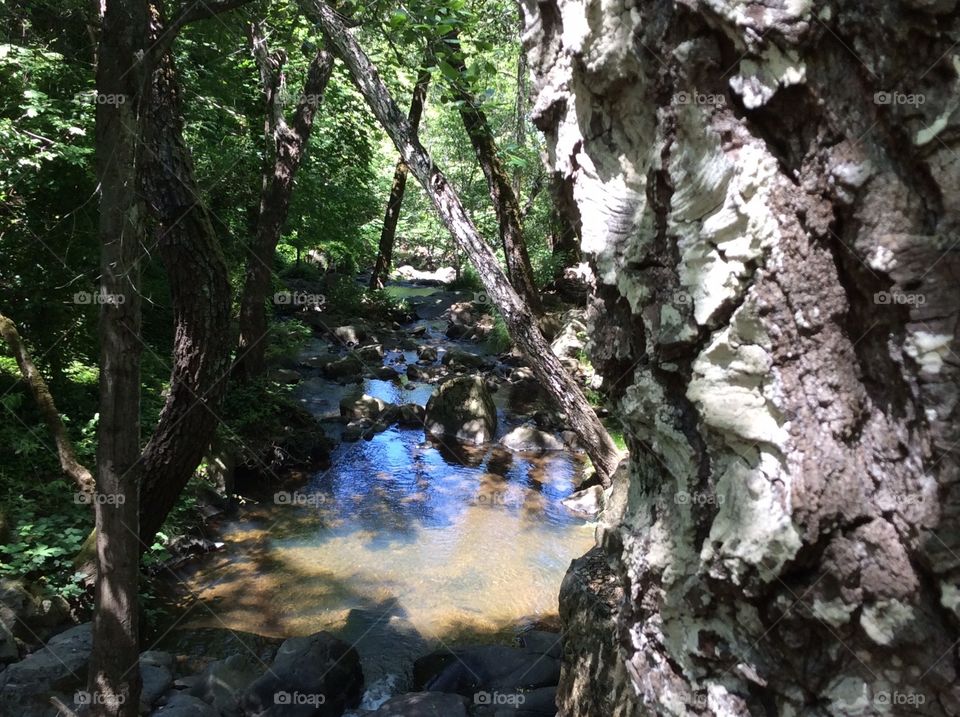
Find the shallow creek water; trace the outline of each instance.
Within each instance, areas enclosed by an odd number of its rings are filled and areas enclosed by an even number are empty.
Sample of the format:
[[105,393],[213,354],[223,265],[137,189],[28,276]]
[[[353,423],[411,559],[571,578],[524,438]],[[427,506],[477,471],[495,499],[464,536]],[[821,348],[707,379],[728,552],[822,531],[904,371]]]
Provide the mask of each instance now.
[[[572,516],[559,501],[570,494],[583,465],[582,458],[567,452],[537,455],[511,453],[496,444],[469,450],[426,439],[422,430],[394,427],[367,440],[340,444],[333,452],[330,469],[315,473],[304,486],[285,492],[286,498],[246,506],[239,519],[223,525],[224,550],[207,556],[181,577],[206,608],[195,609],[180,627],[221,627],[269,636],[302,635],[325,629],[356,643],[365,664],[368,682],[395,673],[400,663],[441,644],[468,641],[504,641],[519,627],[555,616],[560,583],[571,560],[593,545],[593,526]],[[302,381],[295,395],[318,417],[337,415],[339,398],[357,386],[342,387],[317,377]],[[435,386],[423,383],[410,390],[390,381],[367,379],[362,392],[395,403],[426,403]],[[495,394],[499,417],[498,437],[523,421],[514,414],[529,397],[512,396],[507,386]],[[438,324],[430,324],[421,342],[450,347]],[[384,364],[404,368],[398,351],[384,357]],[[416,352],[405,352],[404,361],[416,361]],[[308,353],[320,350],[320,341]]]

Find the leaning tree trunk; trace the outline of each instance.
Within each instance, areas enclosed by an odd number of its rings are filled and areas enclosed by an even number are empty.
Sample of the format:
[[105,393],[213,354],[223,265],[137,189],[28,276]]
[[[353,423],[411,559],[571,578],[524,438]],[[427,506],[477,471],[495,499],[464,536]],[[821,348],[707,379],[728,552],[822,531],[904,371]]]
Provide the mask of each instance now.
[[353,80],[400,153],[401,157],[428,194],[455,241],[470,258],[488,294],[501,313],[511,336],[524,352],[544,388],[567,417],[571,429],[575,431],[588,452],[601,479],[607,481],[619,462],[620,454],[576,383],[566,372],[539,330],[529,309],[510,285],[491,250],[469,218],[457,194],[416,137],[370,61],[334,11],[320,0],[301,0],[301,6],[306,14],[320,25],[335,51],[349,69]]
[[270,53],[259,24],[253,23],[250,30],[252,52],[259,71],[266,108],[264,135],[266,144],[259,212],[255,237],[249,249],[244,286],[240,303],[240,334],[235,373],[242,379],[251,379],[264,371],[267,328],[266,302],[273,274],[274,256],[289,209],[295,178],[309,140],[318,105],[332,72],[333,58],[327,51],[319,50],[310,63],[302,92],[290,123],[286,122],[283,111],[285,89],[283,67],[286,58],[283,52]]
[[[144,470],[140,524],[141,550],[146,550],[203,457],[219,424],[218,410],[226,390],[230,359],[231,338],[230,323],[231,293],[226,264],[194,176],[190,153],[184,141],[180,90],[171,50],[165,51],[152,74],[152,90],[146,125],[142,177],[143,193],[155,221],[156,244],[168,278],[174,311],[175,332],[169,392],[156,429],[144,450]],[[159,17],[154,16],[150,36],[162,38],[164,29]]]
[[547,136],[549,163],[569,184],[582,224],[582,248],[596,265],[600,291],[591,309],[592,354],[625,425],[631,456],[626,481],[617,481],[601,528],[602,548],[574,564],[560,601],[568,635],[558,700],[561,715],[959,715],[960,516],[957,330],[960,293],[957,77],[960,18],[952,2],[857,3],[846,0],[830,4],[737,2],[680,3],[525,0],[526,42],[537,88],[534,119]]
[[465,80],[466,66],[464,56],[457,37],[454,33],[446,42],[450,51],[445,58],[461,76],[452,82],[453,93],[458,101],[461,118],[487,182],[488,189],[496,216],[509,279],[512,286],[536,314],[542,313],[542,304],[535,282],[522,228],[522,215],[516,191],[500,157],[498,147],[487,117]]
[[[379,242],[378,254],[370,282],[370,289],[382,288],[391,267],[394,242],[404,196],[408,169],[402,159],[397,162],[386,210]],[[414,87],[407,119],[412,132],[417,134],[425,103],[431,74],[424,68],[420,73]]]
[[145,0],[107,0],[102,17],[97,73],[96,145],[96,163],[100,194],[100,214],[98,230],[101,245],[99,407],[95,513],[97,576],[93,630],[93,647],[88,672],[91,714],[100,717],[132,717],[138,714],[141,683],[139,664],[139,612],[138,608],[139,566],[138,519],[140,475],[140,406],[141,308],[139,266],[143,249],[143,209],[136,190],[140,151],[141,102],[146,86],[146,72],[140,59],[147,40],[148,10]]
[[13,321],[0,313],[0,334],[18,365],[21,375],[29,390],[53,439],[61,469],[67,477],[72,480],[78,491],[78,495],[85,502],[92,502],[95,485],[93,474],[77,458],[72,441],[59,413],[52,395],[46,382],[33,361]]

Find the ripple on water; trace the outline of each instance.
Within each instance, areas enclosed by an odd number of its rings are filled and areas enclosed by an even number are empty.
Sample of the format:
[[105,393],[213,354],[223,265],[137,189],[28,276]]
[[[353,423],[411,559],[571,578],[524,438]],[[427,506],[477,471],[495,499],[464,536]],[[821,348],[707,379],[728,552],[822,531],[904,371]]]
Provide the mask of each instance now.
[[416,633],[429,639],[467,633],[501,631],[522,619],[555,614],[559,585],[570,561],[593,545],[593,527],[569,515],[559,501],[573,491],[573,482],[583,467],[580,458],[563,452],[538,457],[515,455],[497,446],[480,449],[455,448],[424,440],[422,431],[392,428],[366,441],[341,445],[334,453],[331,470],[316,474],[296,495],[297,505],[261,505],[245,520],[228,527],[225,548],[192,576],[190,587],[216,609],[217,620],[232,628],[264,634],[293,635],[343,627],[352,611],[389,606],[388,614],[404,619]]

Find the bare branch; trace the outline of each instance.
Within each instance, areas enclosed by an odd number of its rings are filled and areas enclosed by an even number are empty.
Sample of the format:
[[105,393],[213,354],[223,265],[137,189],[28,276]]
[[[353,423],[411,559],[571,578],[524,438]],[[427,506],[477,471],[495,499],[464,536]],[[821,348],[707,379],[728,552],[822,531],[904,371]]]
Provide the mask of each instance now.
[[7,344],[34,399],[54,440],[61,467],[64,473],[75,482],[80,492],[88,495],[93,493],[95,483],[92,473],[77,460],[73,446],[48,387],[24,345],[14,322],[0,313],[0,335]]

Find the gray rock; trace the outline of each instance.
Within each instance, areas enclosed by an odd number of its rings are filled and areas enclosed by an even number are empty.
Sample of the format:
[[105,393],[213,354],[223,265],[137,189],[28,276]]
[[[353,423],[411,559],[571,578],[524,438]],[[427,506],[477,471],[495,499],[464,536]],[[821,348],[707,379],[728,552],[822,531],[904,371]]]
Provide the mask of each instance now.
[[37,608],[35,599],[18,580],[0,579],[0,622],[6,625],[10,632],[22,639],[30,639],[30,635],[26,628],[28,621],[33,617]]
[[602,487],[598,485],[594,485],[583,490],[577,491],[561,501],[563,505],[576,515],[583,517],[591,518],[600,513],[603,508],[603,504],[604,496]]
[[[425,667],[432,660],[435,665],[444,665],[436,675],[426,681],[424,690],[462,694],[472,699],[479,692],[506,694],[516,694],[523,691],[558,685],[560,673],[560,661],[552,656],[523,649],[494,645],[485,645],[435,653],[419,660],[422,678]],[[443,661],[443,652],[454,657]]]
[[341,380],[352,379],[358,379],[362,376],[364,369],[362,362],[354,356],[347,356],[328,362],[324,364],[322,370],[325,376],[329,378]]
[[298,372],[291,369],[280,368],[270,371],[270,379],[276,383],[292,385],[300,382],[302,378]]
[[563,638],[560,633],[551,632],[540,630],[531,630],[521,635],[519,639],[522,648],[528,652],[536,654],[545,654],[558,659],[562,657]]
[[465,351],[455,350],[448,350],[444,355],[441,361],[444,365],[460,368],[473,369],[493,368],[493,361],[487,357],[479,356]]
[[357,346],[363,340],[368,336],[366,328],[362,326],[347,325],[335,328],[332,332],[333,338],[338,342],[350,348]]
[[347,707],[357,706],[362,691],[363,679],[359,656],[355,648],[324,631],[308,636],[287,639],[281,646],[269,671],[254,682],[244,696],[243,705],[246,715],[260,717],[339,717]]
[[165,704],[151,713],[151,717],[220,717],[219,713],[210,705],[198,698],[182,692],[175,692],[170,696]]
[[375,362],[379,363],[383,359],[384,353],[382,345],[378,344],[372,344],[358,348],[355,353],[359,359],[365,362]]
[[48,695],[55,692],[70,693],[85,685],[92,644],[92,626],[90,622],[74,627],[52,638],[45,647],[27,656],[24,660],[12,664],[0,674],[0,703],[12,710],[11,714],[28,714],[28,705],[39,701],[45,704]]
[[372,368],[371,375],[375,378],[382,380],[396,380],[399,378],[399,374],[392,368],[388,366],[380,366]]
[[480,376],[463,376],[443,383],[430,398],[426,407],[425,430],[428,434],[443,438],[451,438],[468,443],[481,444],[491,441],[496,431],[497,420],[496,409],[489,391]]
[[146,663],[141,655],[140,667],[142,682],[142,689],[140,699],[142,711],[147,711],[154,706],[173,684],[173,675],[169,666]]
[[199,676],[199,680],[188,690],[188,694],[202,700],[213,707],[218,714],[231,716],[242,714],[241,703],[247,689],[264,671],[264,665],[244,655],[234,654],[224,659],[211,662]]
[[339,404],[341,416],[345,417],[351,420],[375,420],[384,410],[388,404],[380,399],[375,398],[365,394],[360,396],[353,395],[344,397]]
[[398,421],[401,426],[422,427],[425,419],[425,411],[424,407],[417,404],[408,403],[401,406]]
[[373,713],[372,717],[466,717],[468,700],[460,695],[435,692],[422,692],[402,695],[391,698]]
[[517,427],[504,436],[500,442],[507,448],[514,451],[529,452],[542,452],[563,450],[565,446],[562,441],[551,435],[527,425]]
[[0,663],[8,663],[17,661],[19,658],[19,648],[15,637],[8,627],[4,622],[0,621]]
[[562,329],[551,342],[551,349],[558,358],[576,358],[581,354],[584,349],[584,340],[580,337],[585,335],[587,330],[586,326],[581,322],[577,320],[572,320],[564,325]]
[[431,363],[437,360],[438,352],[436,348],[432,346],[422,346],[418,348],[417,354],[420,361],[427,363]]

